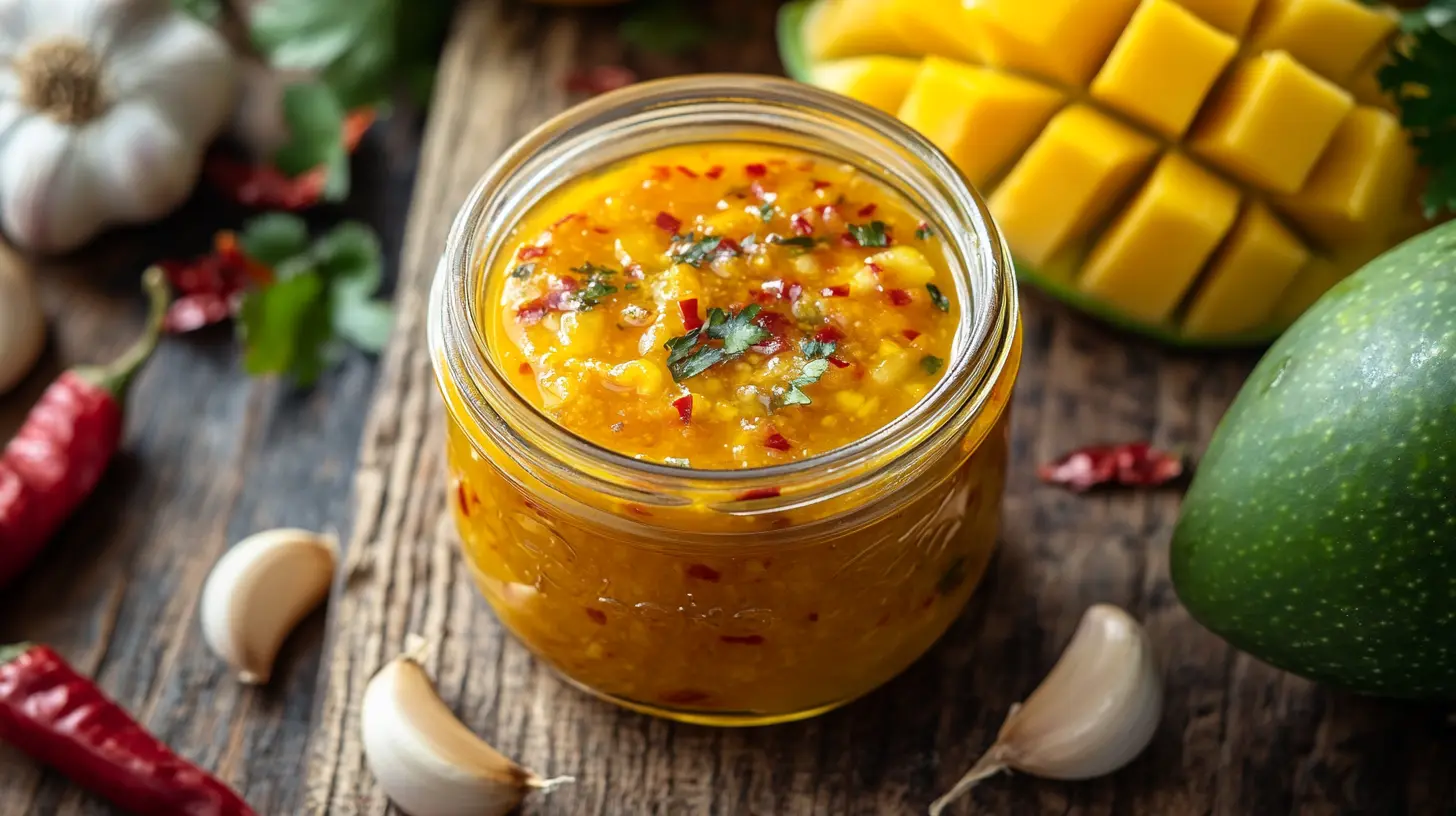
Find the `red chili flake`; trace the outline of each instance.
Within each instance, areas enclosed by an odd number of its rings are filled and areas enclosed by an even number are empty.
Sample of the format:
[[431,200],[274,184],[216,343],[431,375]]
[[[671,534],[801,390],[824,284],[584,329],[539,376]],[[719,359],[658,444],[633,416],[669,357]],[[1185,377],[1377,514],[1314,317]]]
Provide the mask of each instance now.
[[657,227],[672,234],[676,235],[682,224],[681,220],[664,211],[657,214],[655,222]]
[[584,215],[580,213],[571,213],[561,218],[552,225],[551,229],[553,230],[573,220],[580,218],[584,218]]
[[693,689],[683,689],[666,693],[660,696],[661,701],[668,704],[685,705],[704,702],[710,699],[710,695],[706,692]]
[[676,409],[683,424],[690,424],[693,414],[693,399],[691,395],[686,395],[673,401],[672,404]]
[[659,165],[660,166],[653,166],[651,169],[654,180],[665,181],[671,178],[672,172],[671,167]]
[[[233,200],[247,207],[296,211],[314,206],[322,201],[327,179],[326,168],[316,168],[292,178],[268,164],[255,163],[219,152],[211,152],[205,160],[203,173],[210,184],[219,189]],[[347,151],[352,153],[375,120],[375,110],[361,109],[348,113],[343,125],[342,140]]]
[[566,277],[553,282],[545,298],[546,307],[550,310],[559,312],[572,311],[576,308],[573,299],[573,295],[579,288],[579,283],[575,278]]
[[233,231],[221,231],[216,234],[212,253],[189,261],[165,261],[160,264],[170,284],[179,294],[166,313],[164,327],[170,333],[185,333],[224,321],[234,316],[241,305],[243,293],[251,286],[267,286],[273,282],[274,274],[271,268],[255,261],[244,254]]
[[908,340],[912,342],[916,339],[921,336],[922,333],[914,329],[907,328],[901,331],[902,335]]
[[714,165],[703,174],[707,177],[714,180],[718,179],[723,175],[725,168],[720,165]]
[[584,610],[588,618],[600,625],[605,625],[607,621],[606,613],[601,610],[589,607]]
[[569,93],[595,96],[622,88],[637,82],[638,78],[636,73],[630,69],[620,65],[602,65],[576,70],[567,75],[563,83],[564,90]]
[[463,516],[468,517],[470,514],[470,505],[468,497],[468,489],[463,481],[457,482],[457,497],[459,508]]
[[526,362],[523,362],[519,365],[518,370],[521,375],[528,376],[532,375],[534,373],[530,364]]
[[751,489],[740,494],[735,498],[739,501],[749,501],[779,497],[782,494],[779,487],[768,487]]
[[844,333],[836,326],[831,324],[820,327],[814,334],[814,339],[822,343],[833,342],[837,342],[844,339]]
[[651,517],[653,514],[645,507],[636,503],[628,503],[624,506],[628,512],[641,517]]
[[819,614],[816,612],[810,612],[807,617],[809,622],[817,622],[819,619]]
[[639,281],[643,280],[645,276],[641,265],[637,263],[633,263],[625,267],[623,271],[628,278]]
[[1153,448],[1146,442],[1135,442],[1117,445],[1099,445],[1082,448],[1038,469],[1039,478],[1044,482],[1062,486],[1075,492],[1083,492],[1097,486],[1114,485],[1129,487],[1153,487],[1160,486],[1180,477],[1184,472],[1184,462],[1178,455]]
[[850,293],[850,289],[848,285],[833,285],[835,286],[824,287],[821,291],[821,295],[825,297],[847,297]]
[[717,570],[704,564],[699,563],[689,564],[685,571],[688,577],[713,583],[717,583],[721,577],[721,573]]
[[699,174],[685,166],[680,165],[675,168],[681,173],[689,178],[695,179],[699,177]]
[[839,240],[841,246],[849,248],[858,248],[861,246],[856,238],[850,233],[846,231],[840,235]]
[[869,203],[858,210],[857,215],[862,218],[872,216],[877,209],[877,205],[874,203]]
[[814,191],[820,191],[828,188],[832,186],[830,182],[816,179],[812,181],[812,187]]
[[878,264],[873,262],[866,262],[866,265],[875,276],[882,276],[884,271],[882,267]]
[[754,318],[753,322],[761,328],[769,332],[771,336],[767,339],[750,347],[754,351],[761,354],[770,355],[776,354],[787,347],[787,333],[791,324],[788,318],[776,312],[767,311],[761,313]]
[[743,254],[742,246],[735,239],[723,237],[712,253],[715,257],[735,257]]
[[519,250],[518,255],[518,260],[523,261],[527,261],[544,256],[548,251],[546,247],[532,245],[528,245]]
[[745,173],[751,178],[761,178],[767,174],[767,169],[766,165],[759,163],[745,165]]
[[806,236],[811,235],[814,231],[814,226],[807,216],[802,213],[796,213],[791,216],[791,226],[794,232],[801,236]]
[[764,642],[764,638],[759,635],[736,636],[732,635],[722,635],[719,639],[723,642],[738,645],[760,645]]
[[764,446],[771,449],[781,451],[789,451],[792,447],[792,443],[786,437],[774,430],[764,441]]
[[519,307],[516,313],[517,320],[524,325],[533,325],[540,322],[548,311],[547,301],[543,298],[538,298]]
[[703,320],[699,315],[698,302],[697,298],[682,299],[678,303],[686,331],[692,331],[699,328],[703,325]]
[[849,367],[850,363],[839,358],[831,356],[828,360],[830,364],[837,368],[842,369]]
[[609,228],[597,226],[598,227],[593,227],[593,231],[598,234],[606,235],[611,233],[611,230]]
[[912,302],[912,297],[910,293],[903,289],[890,289],[887,293],[892,304],[898,307],[907,305]]

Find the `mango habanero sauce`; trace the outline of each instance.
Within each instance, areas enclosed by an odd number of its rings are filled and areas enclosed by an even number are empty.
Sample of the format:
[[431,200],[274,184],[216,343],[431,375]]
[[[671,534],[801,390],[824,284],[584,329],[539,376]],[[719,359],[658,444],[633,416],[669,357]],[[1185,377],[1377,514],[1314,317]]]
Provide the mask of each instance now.
[[820,454],[851,443],[897,418],[923,397],[941,377],[957,327],[956,290],[937,236],[885,186],[850,167],[808,154],[759,146],[725,144],[673,148],[637,157],[566,189],[536,208],[516,231],[517,249],[491,279],[488,335],[494,355],[517,389],[562,427],[602,447],[652,462],[702,469],[765,467]]
[[[494,361],[521,395],[562,428],[607,450],[665,465],[724,472],[773,465],[825,454],[861,439],[909,411],[946,373],[961,312],[947,247],[900,194],[855,168],[807,152],[739,143],[713,143],[656,150],[566,183],[524,215],[489,270],[477,309]],[[904,669],[943,633],[964,606],[993,553],[1006,458],[1007,399],[1016,371],[1011,364],[962,438],[910,480],[871,481],[851,492],[783,510],[738,515],[707,503],[638,505],[573,484],[547,484],[485,437],[450,424],[454,500],[466,561],[502,623],[574,683],[625,706],[682,720],[719,725],[763,724],[811,716],[864,694]],[[736,502],[778,496],[775,488],[745,491]],[[816,524],[858,513],[853,524]]]

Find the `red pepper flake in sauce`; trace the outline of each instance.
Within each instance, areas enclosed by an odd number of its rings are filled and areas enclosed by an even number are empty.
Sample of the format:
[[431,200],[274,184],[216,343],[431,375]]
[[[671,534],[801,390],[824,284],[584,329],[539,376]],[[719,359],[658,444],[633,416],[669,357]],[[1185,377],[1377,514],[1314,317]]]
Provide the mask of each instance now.
[[716,180],[720,178],[726,169],[721,165],[714,165],[703,174],[708,178]]
[[699,315],[698,300],[696,297],[679,301],[679,307],[683,320],[686,331],[692,331],[701,327],[704,321]]
[[908,328],[901,331],[902,335],[908,340],[912,342],[922,335],[920,331]]
[[873,215],[877,209],[877,205],[874,203],[870,203],[859,209],[857,213],[858,217],[865,218]]
[[790,322],[785,316],[775,312],[762,312],[754,318],[753,322],[761,328],[770,333],[770,337],[764,341],[749,347],[753,351],[766,355],[776,354],[787,347],[787,334]]
[[903,289],[890,289],[887,293],[892,304],[897,307],[909,305],[912,301],[911,293]]
[[689,565],[686,569],[686,573],[688,577],[713,583],[717,583],[721,578],[721,573],[717,570],[707,565],[699,563],[695,563]]
[[833,342],[837,342],[844,339],[845,335],[837,326],[831,325],[825,325],[818,329],[814,334],[814,339],[822,343]]
[[851,248],[860,248],[861,246],[857,239],[850,233],[846,231],[840,235],[839,242],[842,247]]
[[671,178],[672,174],[672,170],[669,166],[658,165],[651,168],[653,179],[659,181],[665,181]]
[[689,394],[675,400],[671,403],[677,411],[681,421],[685,425],[690,424],[693,416],[693,397]]
[[604,611],[590,607],[586,607],[584,611],[588,617],[594,622],[600,625],[605,625],[607,622],[607,617]]
[[814,231],[814,226],[807,216],[802,213],[796,213],[791,216],[791,228],[797,235],[804,236],[812,235]]
[[538,298],[523,305],[517,309],[516,315],[518,322],[527,326],[539,323],[545,316],[548,310],[547,301],[543,298]]
[[676,235],[682,224],[681,220],[664,211],[657,214],[655,221],[657,227],[671,234]]
[[552,225],[551,229],[553,230],[571,221],[585,217],[580,213],[571,213],[561,218]]
[[792,444],[789,440],[780,433],[776,431],[772,431],[764,440],[764,446],[772,450],[785,451],[791,450]]
[[764,638],[759,635],[736,636],[732,635],[722,635],[719,639],[723,642],[738,645],[760,645],[764,642]]
[[820,191],[828,188],[832,186],[831,182],[816,179],[812,181],[812,187],[814,191]]
[[1074,451],[1055,461],[1041,466],[1038,470],[1038,477],[1044,482],[1065,487],[1074,492],[1084,492],[1094,487],[1108,485],[1131,487],[1155,487],[1167,484],[1183,475],[1185,469],[1183,459],[1175,454],[1153,448],[1145,441],[1124,444],[1091,446]]
[[844,284],[825,287],[821,290],[822,297],[847,297],[850,293],[850,287]]
[[751,501],[778,497],[782,494],[780,488],[776,487],[769,487],[765,488],[756,488],[745,491],[735,498],[739,501]]
[[744,170],[748,177],[753,178],[761,178],[767,174],[767,166],[760,163],[753,163],[745,166]]
[[830,364],[837,368],[842,369],[849,367],[850,363],[839,358],[831,356],[828,360]]
[[544,256],[548,251],[546,247],[531,245],[521,248],[517,255],[518,260],[527,261]]
[[463,516],[469,517],[470,513],[469,491],[463,479],[457,483],[457,499],[460,511]]
[[612,231],[608,228],[597,226],[593,228],[593,232],[604,235],[612,233],[610,232]]
[[534,373],[531,365],[527,362],[522,362],[518,368],[519,373],[524,376],[530,376]]
[[676,167],[678,172],[689,178],[695,179],[699,177],[699,174],[685,166],[680,165]]

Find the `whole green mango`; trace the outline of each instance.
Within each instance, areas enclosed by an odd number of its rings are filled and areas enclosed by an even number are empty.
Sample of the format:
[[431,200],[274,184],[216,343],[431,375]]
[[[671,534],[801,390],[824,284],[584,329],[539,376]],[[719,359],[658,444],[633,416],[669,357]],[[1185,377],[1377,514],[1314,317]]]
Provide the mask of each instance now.
[[1408,698],[1456,698],[1456,226],[1455,222],[1434,228],[1376,259],[1329,292],[1268,350],[1220,424],[1186,497],[1172,543],[1171,563],[1174,586],[1192,616],[1232,644],[1269,663],[1306,677],[1365,693]]

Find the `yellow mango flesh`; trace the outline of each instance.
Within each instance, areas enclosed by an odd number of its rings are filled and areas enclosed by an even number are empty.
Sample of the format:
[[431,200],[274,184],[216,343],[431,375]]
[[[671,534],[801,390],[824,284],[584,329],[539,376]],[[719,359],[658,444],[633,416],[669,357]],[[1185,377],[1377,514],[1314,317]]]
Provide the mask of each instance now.
[[[1425,183],[1377,77],[1396,29],[1392,11],[1343,0],[882,0],[869,12],[863,0],[820,0],[820,6],[857,19],[830,24],[835,43],[881,41],[877,54],[914,54],[886,63],[884,83],[831,81],[883,108],[905,87],[897,115],[944,151],[983,193],[1023,272],[1078,291],[1128,322],[1204,342],[1271,334],[1338,279],[1423,226],[1411,209]],[[906,58],[920,66],[907,81]]]
[[1246,206],[1234,229],[1209,265],[1206,273],[1207,281],[1192,301],[1182,322],[1185,333],[1195,337],[1213,337],[1255,331],[1269,321],[1281,297],[1310,258],[1310,251],[1263,205],[1254,201]]
[[902,104],[911,85],[921,68],[920,60],[900,57],[874,56],[870,57],[850,58],[820,64],[815,67],[815,83],[821,86],[863,102],[894,115]]
[[1092,97],[1174,139],[1186,130],[1211,87],[1238,50],[1237,40],[1208,24],[1170,0],[1144,0],[1090,87]]
[[1170,315],[1237,217],[1240,198],[1238,190],[1180,154],[1170,153],[1161,160],[1151,177],[1086,259],[1079,285],[1081,291],[1115,302],[1127,313],[1150,322],[1160,322]]
[[809,54],[815,61],[870,54],[913,54],[918,52],[914,45],[901,39],[899,28],[890,23],[894,8],[880,0],[826,0],[815,6],[804,27],[804,41]]
[[[951,158],[974,185],[984,187],[1025,150],[1064,101],[1062,94],[1044,85],[999,72],[932,56],[925,59],[898,112],[899,118],[922,133]],[[986,122],[997,122],[997,127],[985,127]]]

